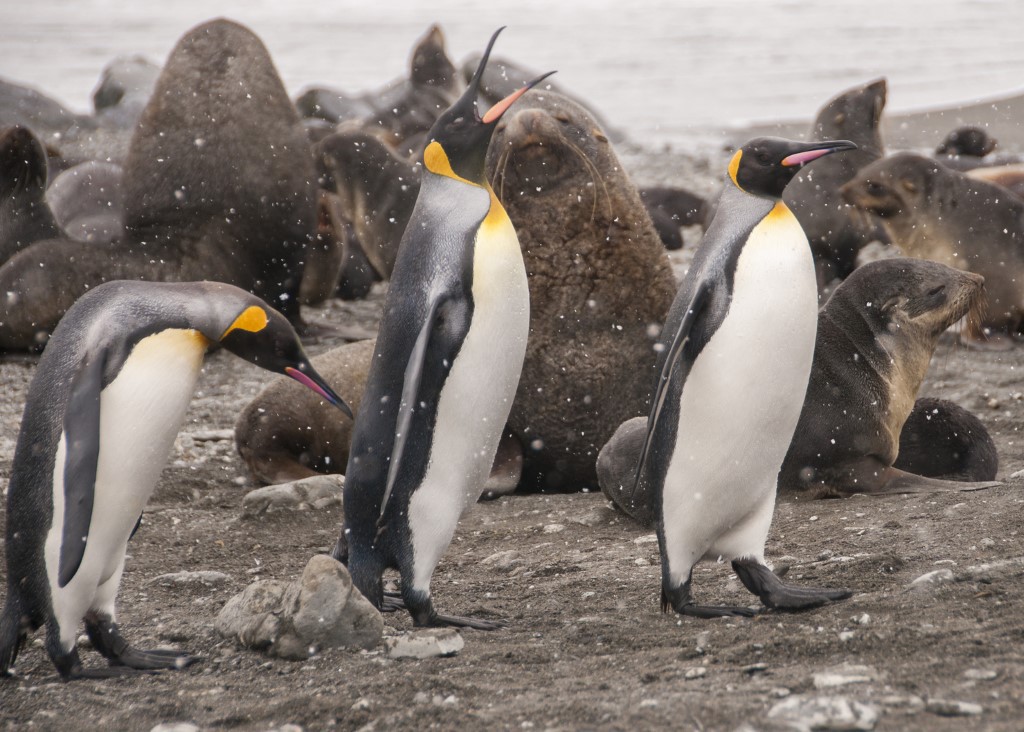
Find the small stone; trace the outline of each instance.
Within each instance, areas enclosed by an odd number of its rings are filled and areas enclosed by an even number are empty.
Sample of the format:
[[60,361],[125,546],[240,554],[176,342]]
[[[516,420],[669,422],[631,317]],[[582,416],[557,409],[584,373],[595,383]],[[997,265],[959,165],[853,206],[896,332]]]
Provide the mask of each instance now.
[[385,647],[389,658],[398,659],[403,658],[422,659],[436,657],[448,657],[456,655],[464,646],[464,641],[461,635],[455,630],[451,628],[439,628],[414,631],[398,636],[385,639]]
[[851,640],[855,637],[855,633],[852,631],[841,631],[838,635],[839,640],[842,642],[847,642]]
[[864,626],[869,625],[871,621],[871,616],[865,612],[860,615],[856,617],[852,620],[859,625]]
[[769,668],[767,663],[760,662],[758,663],[751,664],[742,668],[743,673],[750,675],[752,675],[766,671]]
[[353,711],[361,711],[370,710],[371,704],[369,700],[365,698],[361,698],[351,705],[350,709]]
[[929,572],[916,578],[910,583],[909,588],[917,591],[930,589],[935,586],[951,582],[954,580],[954,575],[951,569],[941,569]]
[[1011,481],[1012,480],[1024,478],[1024,469],[1013,472],[1010,476]]
[[658,700],[654,699],[645,699],[640,701],[639,708],[653,708],[658,706],[659,704]]
[[810,697],[802,695],[789,696],[772,707],[768,714],[768,718],[781,720],[791,723],[799,730],[846,730],[869,731],[874,729],[880,717],[879,711],[873,705],[850,700],[844,697]]
[[426,692],[420,691],[415,694],[413,700],[415,704],[426,704],[430,702],[430,696]]
[[697,634],[695,645],[695,649],[697,653],[703,655],[710,644],[711,631],[702,631]]
[[651,562],[648,559],[641,557],[634,559],[634,564],[637,566],[650,566]]
[[981,539],[979,543],[982,547],[986,548],[990,548],[995,546],[996,542],[992,539],[987,537]]
[[950,717],[963,716],[978,716],[983,713],[983,709],[981,705],[973,703],[960,701],[940,699],[929,699],[925,704],[925,711],[940,716]]
[[994,397],[990,397],[986,402],[987,407],[991,409],[1000,409],[1001,405],[1000,401]]
[[785,687],[776,687],[771,689],[769,693],[772,697],[781,699],[790,696],[791,690]]
[[684,679],[691,680],[701,678],[705,676],[707,672],[706,668],[701,666],[688,669],[684,674]]
[[965,678],[977,681],[984,681],[993,680],[998,677],[998,672],[994,670],[976,669],[968,669],[963,674]]
[[226,574],[215,571],[181,571],[181,572],[162,574],[150,580],[147,584],[151,585],[155,584],[165,586],[202,585],[207,586],[218,586],[224,584],[230,577]]
[[295,724],[288,723],[272,729],[268,732],[304,732],[302,726]]
[[543,533],[548,534],[558,533],[564,531],[566,527],[564,524],[559,524],[555,523],[543,526]]
[[886,707],[903,710],[906,714],[915,714],[924,709],[924,701],[921,697],[914,695],[903,696],[901,695],[888,695],[880,698],[879,702]]
[[873,668],[866,666],[844,664],[813,674],[813,684],[816,689],[823,689],[834,688],[851,684],[871,682],[877,678],[877,672]]
[[501,571],[510,571],[517,566],[525,564],[519,552],[515,550],[504,550],[491,555],[481,560],[481,564],[487,566],[491,566]]
[[639,537],[633,540],[635,544],[639,545],[644,544],[657,543],[658,539],[656,534],[648,534]]
[[251,517],[279,510],[298,510],[321,509],[329,506],[341,504],[344,479],[343,475],[318,475],[296,481],[263,487],[249,492],[243,497],[243,515]]
[[193,723],[183,722],[170,722],[166,723],[161,723],[151,728],[150,732],[199,732],[199,727]]
[[185,434],[193,440],[198,442],[213,441],[234,441],[234,429],[223,429],[221,430],[207,430],[194,432]]

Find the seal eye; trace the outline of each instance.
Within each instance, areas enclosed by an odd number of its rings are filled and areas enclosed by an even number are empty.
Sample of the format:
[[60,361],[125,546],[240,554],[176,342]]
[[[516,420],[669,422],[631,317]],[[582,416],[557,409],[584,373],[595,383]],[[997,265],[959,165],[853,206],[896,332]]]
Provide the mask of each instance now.
[[872,181],[868,181],[866,186],[867,192],[870,196],[881,197],[885,195],[887,188],[883,185]]

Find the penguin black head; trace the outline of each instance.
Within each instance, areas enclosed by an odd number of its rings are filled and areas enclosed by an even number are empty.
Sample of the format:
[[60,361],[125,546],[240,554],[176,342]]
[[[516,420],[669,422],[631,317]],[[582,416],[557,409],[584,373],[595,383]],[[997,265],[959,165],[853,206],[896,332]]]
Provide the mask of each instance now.
[[461,178],[477,185],[485,185],[485,160],[488,147],[497,122],[512,104],[527,91],[555,72],[551,71],[536,78],[495,104],[481,118],[477,106],[477,99],[482,78],[491,50],[503,27],[493,34],[476,70],[463,95],[439,117],[428,134],[428,141],[423,154],[424,166],[435,174]]
[[730,180],[740,189],[751,194],[780,199],[785,188],[805,164],[834,152],[858,149],[854,143],[844,140],[803,143],[780,138],[760,137],[749,141],[735,153],[728,167]]
[[251,304],[237,315],[231,324],[218,338],[219,343],[230,352],[260,367],[292,378],[318,394],[345,413],[350,419],[354,418],[351,409],[343,399],[337,395],[311,365],[293,328],[279,312],[261,304]]

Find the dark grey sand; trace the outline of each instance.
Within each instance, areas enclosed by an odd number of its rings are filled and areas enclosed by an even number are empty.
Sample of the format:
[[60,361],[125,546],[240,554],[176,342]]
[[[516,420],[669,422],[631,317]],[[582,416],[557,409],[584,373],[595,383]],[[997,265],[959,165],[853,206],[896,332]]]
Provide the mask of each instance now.
[[[612,510],[600,494],[516,496],[478,505],[466,516],[433,581],[436,603],[444,611],[506,619],[510,627],[496,632],[464,631],[464,651],[450,659],[391,661],[381,652],[329,650],[300,663],[272,660],[217,637],[212,621],[227,599],[258,578],[294,580],[312,554],[330,550],[342,520],[341,508],[242,518],[241,497],[253,487],[234,449],[230,432],[237,414],[267,381],[267,374],[223,352],[210,355],[183,430],[130,551],[120,598],[120,621],[127,636],[142,647],[171,643],[204,658],[185,672],[67,684],[59,682],[36,633],[18,660],[18,678],[0,681],[0,725],[7,729],[149,729],[162,722],[190,722],[202,729],[270,730],[292,723],[306,729],[608,729],[777,730],[798,728],[769,715],[773,707],[821,698],[839,705],[844,698],[875,730],[1019,730],[1024,719],[1024,539],[1021,528],[1024,457],[1024,358],[1020,349],[1000,354],[962,350],[949,338],[940,345],[921,394],[949,398],[978,414],[997,440],[1004,486],[983,492],[824,501],[781,499],[767,546],[767,557],[793,581],[853,589],[847,602],[795,615],[767,613],[752,619],[703,621],[662,614],[659,609],[659,559],[655,537]],[[638,180],[716,187],[707,162],[625,147],[623,162]],[[34,367],[28,363],[0,363],[5,398],[0,405],[0,476],[8,478],[26,388]],[[695,572],[695,591],[704,603],[754,603],[725,564],[704,563]],[[316,320],[373,327],[383,298],[380,286],[368,301],[308,311]],[[182,570],[217,570],[230,576],[222,586],[173,588],[151,583],[157,575]],[[386,635],[410,630],[407,616],[386,616]],[[939,570],[941,582],[911,590],[913,580]],[[100,662],[95,653],[84,647],[87,665]],[[315,354],[337,343],[309,348]]]

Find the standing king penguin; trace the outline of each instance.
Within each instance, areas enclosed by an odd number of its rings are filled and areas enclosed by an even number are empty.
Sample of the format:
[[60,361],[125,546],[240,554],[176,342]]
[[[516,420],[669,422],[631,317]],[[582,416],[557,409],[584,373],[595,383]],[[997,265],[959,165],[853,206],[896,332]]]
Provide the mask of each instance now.
[[817,327],[817,294],[815,270],[806,235],[780,196],[802,165],[827,154],[856,148],[848,141],[800,143],[776,138],[758,138],[747,143],[733,156],[719,206],[671,308],[659,344],[655,396],[633,490],[643,479],[654,502],[662,564],[662,609],[699,617],[754,615],[750,608],[694,605],[690,588],[693,566],[703,558],[727,557],[745,586],[771,608],[795,610],[849,597],[848,591],[807,589],[786,585],[764,564],[764,549],[774,509],[778,475],[797,424],[809,382]]
[[[355,423],[344,489],[345,523],[333,556],[347,564],[355,586],[379,609],[408,608],[416,625],[452,625],[482,629],[500,628],[501,623],[436,614],[431,600],[429,580],[450,542],[463,510],[479,498],[505,426],[522,369],[529,326],[529,296],[526,271],[515,229],[485,177],[485,157],[494,128],[511,103],[550,74],[538,77],[479,116],[477,99],[481,78],[500,28],[492,37],[466,92],[434,124],[423,152],[423,175],[419,195],[398,251],[361,407]],[[401,599],[384,597],[381,577],[387,568],[400,571]]]
[[[215,343],[262,368],[290,376],[352,416],[347,406],[312,368],[289,322],[262,300],[234,286],[214,282],[164,283],[117,281],[101,285],[79,299],[60,321],[40,360],[28,394],[8,491],[6,538],[7,597],[0,623],[0,675],[8,673],[29,633],[47,625],[46,650],[63,678],[111,676],[133,671],[181,668],[195,660],[175,651],[133,649],[120,634],[116,622],[115,601],[124,567],[126,544],[136,528],[183,421],[207,347]],[[93,647],[109,660],[110,668],[83,669],[76,646],[79,622],[83,620]]]

